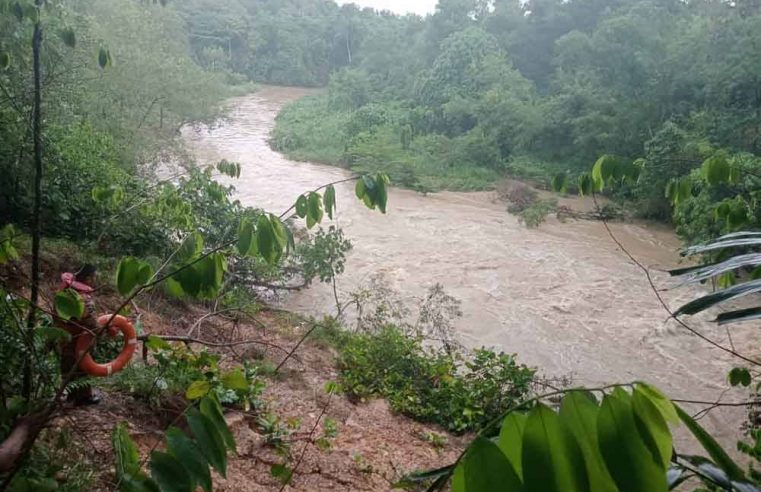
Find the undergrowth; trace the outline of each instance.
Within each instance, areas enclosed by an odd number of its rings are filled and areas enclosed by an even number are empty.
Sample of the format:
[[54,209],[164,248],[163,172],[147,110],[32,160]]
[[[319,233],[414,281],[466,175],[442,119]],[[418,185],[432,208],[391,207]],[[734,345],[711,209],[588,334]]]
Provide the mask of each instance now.
[[420,421],[438,424],[452,432],[459,433],[478,429],[527,395],[536,371],[517,363],[514,356],[482,348],[466,353],[452,352],[425,344],[423,338],[408,334],[390,325],[376,332],[352,334],[345,338],[338,357],[341,384],[347,394],[358,399],[379,396],[385,397],[394,410]]

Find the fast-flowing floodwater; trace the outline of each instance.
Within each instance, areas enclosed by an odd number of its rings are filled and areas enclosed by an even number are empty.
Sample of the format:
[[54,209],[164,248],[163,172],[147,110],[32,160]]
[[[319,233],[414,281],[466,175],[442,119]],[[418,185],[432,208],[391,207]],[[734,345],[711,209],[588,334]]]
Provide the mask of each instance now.
[[[401,189],[390,190],[387,215],[366,209],[354,196],[352,183],[337,186],[337,223],[354,243],[339,289],[345,295],[381,272],[393,288],[401,292],[411,304],[432,284],[441,283],[447,292],[461,300],[463,315],[456,327],[463,343],[469,346],[490,346],[517,353],[520,361],[539,368],[546,375],[572,375],[577,385],[648,380],[675,398],[706,400],[736,400],[744,396],[738,392],[721,395],[727,386],[724,377],[733,364],[728,357],[670,321],[654,295],[642,271],[628,261],[607,234],[601,223],[584,221],[561,223],[553,218],[537,229],[528,229],[518,223],[492,193],[440,193],[425,195]],[[268,147],[267,139],[281,106],[307,93],[303,89],[264,87],[255,94],[234,100],[229,119],[212,129],[186,130],[186,137],[200,160],[211,161],[225,158],[242,164],[242,175],[235,183],[241,202],[279,212],[288,208],[300,193],[350,175],[347,171],[334,167],[291,161]],[[635,257],[652,268],[663,268],[679,264],[679,240],[665,228],[627,223],[611,225],[616,236]],[[335,312],[331,289],[317,285],[289,296],[285,302],[289,309],[315,314]],[[702,420],[730,444],[742,419],[742,409],[714,411]],[[698,330],[728,346],[728,332],[710,323],[707,316],[689,320]],[[732,342],[743,351],[758,346],[749,326],[733,326]],[[663,293],[672,308],[700,294],[698,286]],[[667,275],[656,271],[653,277],[660,288],[671,286]]]

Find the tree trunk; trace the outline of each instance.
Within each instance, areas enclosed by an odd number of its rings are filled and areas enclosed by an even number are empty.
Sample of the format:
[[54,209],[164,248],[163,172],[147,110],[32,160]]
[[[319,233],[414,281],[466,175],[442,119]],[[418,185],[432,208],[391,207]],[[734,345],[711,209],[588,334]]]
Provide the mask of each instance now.
[[[32,41],[33,61],[34,99],[32,122],[33,147],[35,171],[34,176],[34,201],[32,219],[32,259],[31,266],[30,305],[27,320],[27,329],[33,329],[36,319],[36,312],[39,296],[40,270],[41,215],[42,178],[43,174],[41,122],[41,93],[42,89],[40,59],[43,33],[41,24],[39,20],[35,23]],[[23,373],[22,390],[22,396],[28,400],[31,394],[31,361],[27,360]],[[40,0],[36,0],[37,8],[40,9]]]

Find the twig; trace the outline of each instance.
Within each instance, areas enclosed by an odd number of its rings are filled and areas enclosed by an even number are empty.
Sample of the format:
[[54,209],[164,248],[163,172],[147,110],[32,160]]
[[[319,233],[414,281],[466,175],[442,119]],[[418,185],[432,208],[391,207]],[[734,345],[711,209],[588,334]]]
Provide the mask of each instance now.
[[211,347],[220,348],[227,348],[249,344],[257,344],[275,348],[287,354],[286,358],[291,356],[292,352],[274,343],[262,340],[245,340],[226,342],[214,342],[186,336],[158,335],[142,335],[137,337],[138,340],[143,341],[147,341],[149,337],[155,337],[167,341],[177,341],[185,343],[195,343]]
[[328,398],[319,415],[318,416],[316,421],[307,437],[307,439],[303,446],[299,457],[296,463],[292,469],[289,477],[282,485],[278,492],[283,492],[290,483],[299,466],[302,462],[308,447],[311,443],[315,432],[322,418],[325,414],[330,405],[333,394],[329,392]]
[[316,328],[322,325],[315,323],[301,338],[291,350],[287,354],[285,358],[279,363],[274,372],[278,373],[281,368],[300,346],[306,339]]

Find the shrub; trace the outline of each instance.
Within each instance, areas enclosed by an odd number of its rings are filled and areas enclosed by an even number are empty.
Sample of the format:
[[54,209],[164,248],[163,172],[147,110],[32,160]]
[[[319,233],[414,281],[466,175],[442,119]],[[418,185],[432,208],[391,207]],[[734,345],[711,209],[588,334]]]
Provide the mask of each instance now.
[[362,398],[378,395],[387,398],[392,408],[419,421],[436,423],[453,432],[459,433],[478,429],[527,395],[535,374],[534,370],[516,363],[514,356],[482,348],[462,357],[448,353],[440,348],[426,347],[420,337],[407,335],[390,324],[377,332],[352,335],[341,349],[338,360],[342,386],[351,397]]

